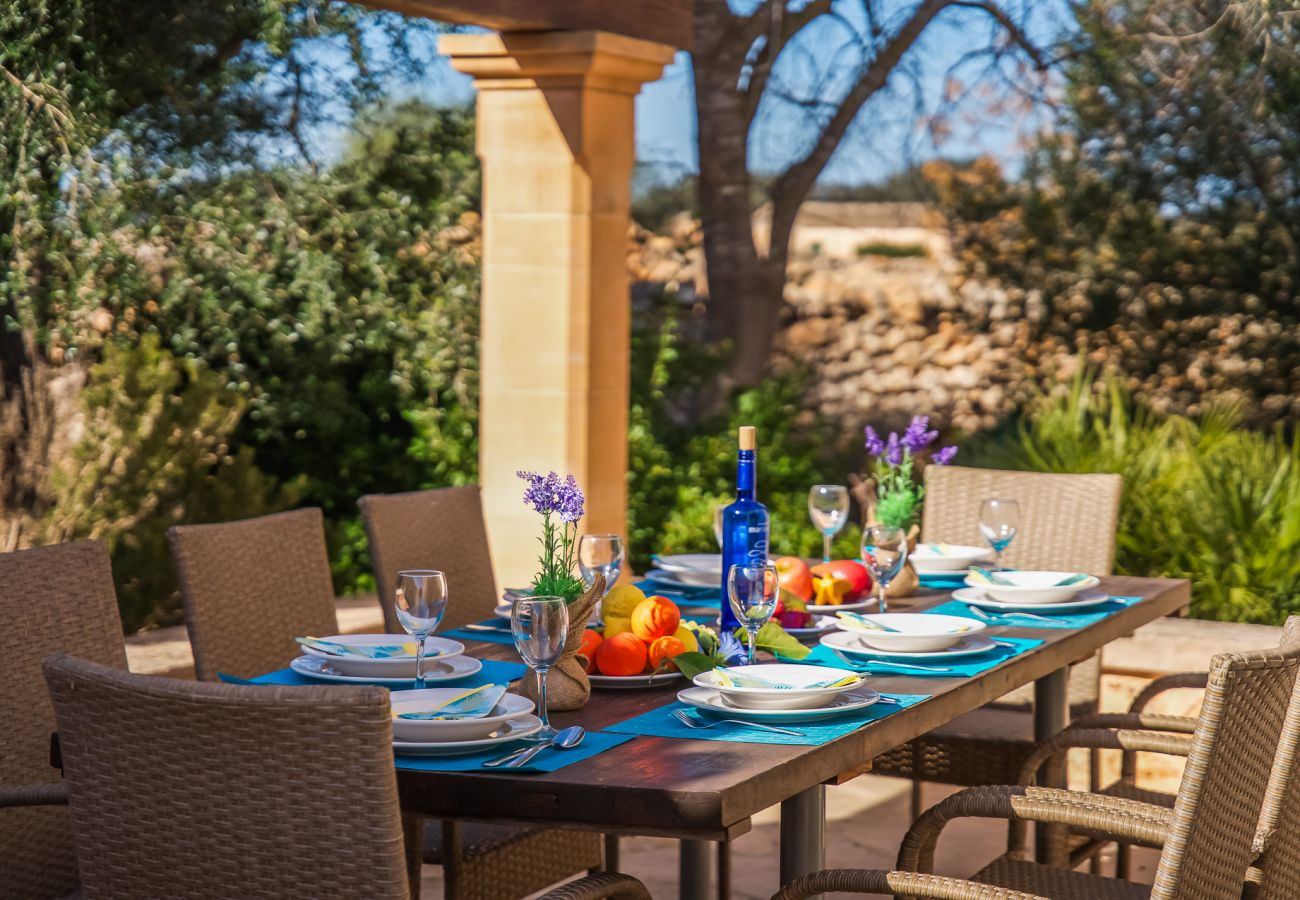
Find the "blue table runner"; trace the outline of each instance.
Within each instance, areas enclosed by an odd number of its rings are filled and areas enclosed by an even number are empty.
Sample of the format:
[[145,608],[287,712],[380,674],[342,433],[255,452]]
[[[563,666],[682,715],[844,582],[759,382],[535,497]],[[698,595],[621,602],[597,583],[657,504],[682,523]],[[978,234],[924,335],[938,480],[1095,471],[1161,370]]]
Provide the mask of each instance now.
[[1014,611],[1002,611],[981,608],[981,612],[988,616],[988,620],[982,619],[973,612],[968,604],[953,600],[924,611],[928,613],[960,616],[993,625],[1001,625],[1028,628],[1050,628],[1073,629],[1086,627],[1141,601],[1141,597],[1112,597],[1108,603],[1077,613],[1061,613],[1045,612],[1026,607],[1025,612],[1051,620],[1050,623],[1020,616]]

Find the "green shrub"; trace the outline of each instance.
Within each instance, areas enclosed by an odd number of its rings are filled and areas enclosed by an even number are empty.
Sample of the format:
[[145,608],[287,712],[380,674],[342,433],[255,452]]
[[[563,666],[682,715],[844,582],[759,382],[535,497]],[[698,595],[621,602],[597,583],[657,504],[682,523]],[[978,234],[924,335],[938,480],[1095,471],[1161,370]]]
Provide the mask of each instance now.
[[1000,434],[976,442],[963,451],[966,464],[1060,472],[1119,472],[1125,480],[1117,542],[1117,571],[1122,574],[1188,578],[1192,581],[1193,614],[1202,618],[1277,624],[1300,609],[1300,441],[1280,429],[1265,433],[1242,429],[1240,407],[1221,406],[1196,419],[1157,416],[1112,383],[1097,391],[1091,379],[1084,376],[1067,388],[1059,388],[1032,405],[1021,419]]
[[928,257],[928,251],[924,245],[914,243],[908,244],[898,244],[876,241],[862,243],[856,246],[856,253],[858,257],[877,256],[891,258],[905,258]]

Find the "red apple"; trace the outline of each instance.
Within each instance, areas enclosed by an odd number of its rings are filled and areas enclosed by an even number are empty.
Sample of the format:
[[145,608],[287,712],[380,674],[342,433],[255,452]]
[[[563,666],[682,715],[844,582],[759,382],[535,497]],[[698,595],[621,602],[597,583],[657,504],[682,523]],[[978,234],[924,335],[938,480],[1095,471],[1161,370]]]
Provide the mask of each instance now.
[[788,556],[779,558],[775,561],[780,587],[786,590],[805,601],[812,599],[813,589],[811,571],[807,563],[801,558]]
[[853,602],[869,593],[872,586],[872,580],[870,574],[864,565],[858,562],[850,560],[835,560],[829,563],[821,563],[811,567],[809,574],[819,576],[829,576],[847,581],[851,586],[849,594],[844,598],[846,602]]

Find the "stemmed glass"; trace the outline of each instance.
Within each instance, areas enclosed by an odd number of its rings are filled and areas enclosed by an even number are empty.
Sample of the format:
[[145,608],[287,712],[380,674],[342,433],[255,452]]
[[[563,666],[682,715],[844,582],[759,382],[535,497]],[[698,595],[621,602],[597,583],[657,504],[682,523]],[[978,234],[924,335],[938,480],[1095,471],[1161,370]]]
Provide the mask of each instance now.
[[862,536],[861,553],[863,561],[870,571],[878,591],[879,613],[887,613],[887,587],[901,571],[906,561],[908,548],[905,532],[899,527],[878,525],[865,528]]
[[739,564],[731,567],[728,578],[728,592],[732,609],[736,616],[744,626],[748,635],[748,664],[754,664],[757,632],[771,619],[778,597],[778,578],[776,566],[769,562],[762,564]]
[[981,507],[979,528],[983,536],[995,552],[997,569],[1002,569],[1001,557],[1003,552],[1012,541],[1017,532],[1020,515],[1019,503],[1012,499],[990,498],[984,501]]
[[828,564],[831,560],[832,539],[847,523],[849,508],[849,492],[843,485],[814,485],[810,490],[808,501],[809,514],[813,524],[823,536],[823,562]]
[[538,714],[543,726],[535,736],[535,740],[551,739],[557,732],[550,726],[547,707],[547,673],[560,659],[566,642],[569,625],[568,605],[562,597],[552,596],[521,597],[513,604],[511,616],[511,629],[517,651],[522,659],[536,674],[538,686]]
[[428,637],[434,632],[444,616],[448,600],[448,590],[444,573],[436,570],[404,570],[397,573],[395,596],[395,608],[396,616],[403,629],[416,640],[415,684],[417,689],[424,689],[426,685],[424,670],[425,644]]
[[[589,587],[593,584],[597,573],[604,573],[606,594],[612,588],[619,577],[624,560],[624,547],[621,537],[615,534],[587,534],[580,537],[578,551],[578,561],[580,572],[585,584]],[[599,602],[594,613],[594,619],[598,624],[601,620],[601,612]]]

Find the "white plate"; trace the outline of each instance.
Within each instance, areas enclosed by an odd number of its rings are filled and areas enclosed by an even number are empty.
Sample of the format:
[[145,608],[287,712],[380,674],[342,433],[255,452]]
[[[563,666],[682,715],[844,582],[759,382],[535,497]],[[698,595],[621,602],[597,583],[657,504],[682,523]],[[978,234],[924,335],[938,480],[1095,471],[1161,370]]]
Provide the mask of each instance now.
[[[371,684],[408,689],[412,686],[414,676],[399,678],[368,676],[368,677],[345,675],[335,671],[326,671],[325,668],[334,669],[332,661],[318,656],[300,656],[291,661],[290,668],[295,672],[305,677],[325,682],[348,684]],[[426,681],[433,682],[451,680],[466,677],[479,671],[483,664],[473,657],[459,655],[443,660],[433,660],[426,664]]]
[[511,618],[512,610],[512,604],[508,603],[503,603],[497,605],[494,609],[494,615],[501,618],[508,620]]
[[[791,686],[778,688],[728,686],[718,683],[716,670],[703,671],[692,680],[696,686],[710,689],[720,694],[732,705],[749,709],[797,710],[823,707],[836,695],[862,686],[861,675],[846,669],[824,666],[779,663],[727,667],[741,675],[750,674],[755,677],[784,683]],[[860,675],[856,682],[847,685],[832,687],[811,687],[821,682],[841,679],[850,675]]]
[[825,615],[815,615],[813,625],[805,628],[790,628],[784,629],[792,636],[801,637],[812,636],[822,634],[837,627],[837,621],[833,616]]
[[651,675],[617,676],[611,676],[595,674],[587,676],[593,687],[612,689],[641,689],[658,686],[683,677],[680,671],[668,671]]
[[506,721],[496,736],[462,741],[436,742],[411,742],[394,740],[392,746],[396,755],[428,757],[463,755],[474,753],[487,748],[520,740],[536,733],[541,729],[541,721],[535,715],[525,714]]
[[815,721],[832,718],[868,707],[879,701],[880,696],[876,691],[863,687],[858,687],[840,694],[822,707],[802,710],[785,710],[749,709],[731,705],[714,689],[702,687],[692,687],[680,691],[677,696],[679,701],[690,706],[725,717],[775,723],[794,723]]
[[[709,573],[706,578],[702,575],[669,571],[659,568],[653,568],[644,574],[646,579],[670,587],[678,586],[697,590],[703,587],[721,591],[721,573]],[[647,589],[647,594],[653,592]]]
[[[415,656],[409,656],[374,659],[331,655],[308,646],[301,646],[303,654],[327,660],[342,674],[362,677],[413,678],[415,673]],[[406,643],[414,643],[414,639],[404,634],[355,634],[321,638],[324,640],[360,646],[388,645]],[[428,656],[429,660],[445,660],[463,654],[465,648],[462,643],[450,639],[431,636],[425,642],[428,651],[436,651],[436,655]]]
[[661,573],[658,578],[692,586],[721,586],[722,562],[720,554],[679,554],[656,557],[654,563]]
[[964,588],[953,591],[952,598],[957,601],[982,608],[1001,611],[1030,611],[1034,614],[1081,611],[1108,603],[1112,599],[1104,593],[1091,591],[1078,595],[1074,600],[1057,603],[1040,603],[1036,604],[1012,603],[996,600],[987,596],[978,588]]
[[806,608],[809,612],[834,615],[836,611],[849,611],[860,612],[875,606],[877,602],[875,597],[868,597],[856,602],[837,605],[827,605],[807,604]]
[[941,572],[957,572],[968,570],[973,563],[990,559],[992,555],[992,549],[961,545],[943,545],[947,552],[941,554],[932,550],[928,544],[918,544],[916,548],[908,554],[908,561],[918,574],[931,574]]
[[1089,576],[1086,580],[1070,585],[1056,584],[1076,573],[1043,571],[1004,571],[996,574],[1012,584],[982,584],[974,581],[971,574],[964,579],[968,587],[978,588],[992,599],[1007,603],[1017,603],[1021,605],[1036,605],[1066,602],[1082,592],[1096,587],[1101,581],[1095,576]]
[[953,646],[966,637],[984,630],[984,624],[966,617],[915,613],[866,614],[863,618],[893,630],[889,631],[873,631],[852,628],[846,623],[836,621],[840,630],[856,635],[864,645],[880,650],[895,652],[919,652],[944,650]]
[[[524,697],[505,693],[489,714],[478,718],[450,720],[417,720],[394,718],[392,727],[395,739],[411,742],[428,742],[469,740],[483,737],[499,728],[506,721],[534,711],[534,702]],[[396,691],[390,694],[394,713],[413,712],[431,708],[440,703],[447,703],[471,689],[462,687]]]
[[848,656],[861,656],[873,659],[918,660],[943,660],[983,654],[997,648],[997,644],[985,634],[977,634],[965,637],[957,644],[947,650],[915,652],[885,651],[873,648],[859,640],[859,633],[844,631],[837,631],[821,638],[819,643]]

